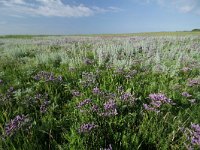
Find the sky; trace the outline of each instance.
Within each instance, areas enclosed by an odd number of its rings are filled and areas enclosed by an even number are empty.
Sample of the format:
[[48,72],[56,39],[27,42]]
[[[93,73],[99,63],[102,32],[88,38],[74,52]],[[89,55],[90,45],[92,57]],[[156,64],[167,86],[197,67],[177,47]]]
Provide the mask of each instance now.
[[168,31],[187,31],[196,28],[200,28],[200,0],[0,0],[0,35],[11,34],[57,34],[55,35],[62,34],[62,35],[69,34],[81,34],[126,33],[151,32]]

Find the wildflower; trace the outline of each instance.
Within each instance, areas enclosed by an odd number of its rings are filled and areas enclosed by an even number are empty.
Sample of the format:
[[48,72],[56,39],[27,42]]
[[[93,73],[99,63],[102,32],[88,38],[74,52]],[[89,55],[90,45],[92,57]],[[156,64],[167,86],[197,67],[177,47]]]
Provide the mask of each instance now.
[[80,96],[82,94],[78,91],[73,90],[72,93],[73,96],[76,97]]
[[157,113],[159,112],[161,112],[156,109],[156,108],[148,106],[147,104],[143,104],[143,106],[145,110],[157,112]]
[[200,79],[196,78],[192,79],[189,79],[188,84],[188,86],[192,86],[199,85],[200,83]]
[[50,103],[51,102],[47,100],[46,99],[40,107],[40,111],[41,113],[45,113],[47,110],[47,108]]
[[145,104],[143,104],[144,108],[147,110],[152,111],[159,112],[158,110],[161,106],[161,105],[166,103],[169,104],[175,105],[176,104],[172,102],[171,99],[167,98],[164,94],[160,93],[152,93],[154,94],[149,94],[149,97],[151,101],[149,105]]
[[100,89],[98,87],[94,87],[96,88],[93,88],[92,93],[95,94],[100,94]]
[[182,96],[186,97],[190,97],[193,96],[188,93],[189,92],[184,92],[183,91]]
[[91,99],[85,99],[85,100],[79,103],[77,107],[80,108],[87,104],[91,103]]
[[33,78],[38,81],[41,80],[43,80],[47,82],[50,81],[60,81],[58,82],[62,81],[62,76],[55,77],[53,73],[52,72],[48,72],[42,71],[38,73],[37,72],[37,76],[36,74]]
[[200,146],[200,125],[198,124],[191,124],[191,128],[192,130],[190,134],[192,135],[190,135],[191,139],[191,143],[192,145],[196,145]]
[[116,109],[116,105],[114,101],[115,100],[110,99],[108,102],[104,103],[104,108],[106,111]]
[[92,123],[93,124],[90,123],[86,123],[88,124],[83,124],[81,125],[79,131],[78,129],[79,133],[87,133],[94,129],[98,127],[98,126]]
[[132,94],[128,92],[124,92],[120,97],[120,98],[123,102],[127,102],[131,104],[135,104],[134,103],[136,99]]
[[0,84],[3,83],[3,80],[0,79]]
[[91,110],[93,112],[98,112],[99,108],[98,105],[93,104]]
[[26,116],[22,115],[17,115],[16,117],[7,124],[6,123],[5,130],[7,136],[8,134],[8,136],[12,134],[12,133],[16,131],[22,127],[23,122],[25,122]]
[[152,93],[154,94],[149,94],[149,97],[152,101],[157,102],[155,101],[160,101],[162,103],[171,103],[171,99],[168,99],[164,94],[160,93]]
[[104,109],[105,111],[101,113],[98,114],[101,116],[116,116],[118,113],[116,107],[116,103],[113,101],[115,100],[109,99],[109,101],[105,103],[104,104]]

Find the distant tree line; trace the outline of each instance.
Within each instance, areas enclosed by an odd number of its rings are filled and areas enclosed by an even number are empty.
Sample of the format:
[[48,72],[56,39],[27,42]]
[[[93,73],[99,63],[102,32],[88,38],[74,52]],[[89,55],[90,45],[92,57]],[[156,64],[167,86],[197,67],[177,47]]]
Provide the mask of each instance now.
[[200,29],[193,29],[192,32],[200,31]]

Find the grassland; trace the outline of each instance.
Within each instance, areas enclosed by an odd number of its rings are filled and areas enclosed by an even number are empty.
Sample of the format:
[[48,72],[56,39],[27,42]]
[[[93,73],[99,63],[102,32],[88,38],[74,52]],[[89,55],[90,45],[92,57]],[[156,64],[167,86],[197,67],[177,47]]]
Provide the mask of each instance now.
[[28,35],[8,36],[0,36],[0,43],[0,149],[7,150],[44,150],[48,149],[69,150],[93,150],[97,149],[116,150],[152,150],[166,150],[171,149],[175,150],[196,149],[200,149],[200,32],[185,32],[163,33],[149,33],[114,35],[60,36],[32,36]]

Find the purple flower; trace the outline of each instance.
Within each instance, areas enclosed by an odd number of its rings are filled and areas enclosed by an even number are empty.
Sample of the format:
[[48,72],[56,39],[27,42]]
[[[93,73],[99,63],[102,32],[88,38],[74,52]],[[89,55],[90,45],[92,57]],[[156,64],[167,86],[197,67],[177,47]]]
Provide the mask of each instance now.
[[0,84],[3,83],[3,80],[0,79]]
[[116,108],[116,102],[115,104],[114,100],[110,99],[108,102],[104,103],[104,108],[106,111],[111,110],[117,109]]
[[193,124],[192,122],[191,126],[191,130],[190,135],[191,143],[192,145],[196,145],[200,146],[200,125],[198,124]]
[[72,94],[74,97],[78,97],[82,94],[78,91],[73,90],[72,93]]
[[99,108],[98,105],[93,104],[91,110],[93,112],[98,112]]
[[145,109],[151,111],[159,112],[158,110],[161,106],[162,104],[166,104],[165,103],[174,105],[175,103],[172,102],[171,99],[167,98],[164,94],[160,93],[152,93],[154,94],[149,94],[149,97],[151,101],[149,105],[145,104],[143,104],[144,108]]
[[104,109],[105,111],[101,113],[98,114],[101,116],[116,116],[118,113],[116,108],[116,104],[113,99],[109,99],[109,101],[105,103],[104,104]]
[[82,124],[79,129],[79,131],[78,129],[79,133],[87,133],[94,129],[98,127],[98,126],[92,123],[93,124],[89,123],[85,123],[87,124]]
[[160,101],[162,103],[171,103],[171,99],[168,99],[164,94],[160,93],[152,93],[154,94],[149,94],[149,98],[153,101]]
[[85,100],[79,103],[77,107],[80,108],[87,104],[91,103],[91,99],[85,99]]
[[33,78],[38,81],[41,80],[43,80],[47,82],[50,81],[57,81],[61,82],[62,80],[62,76],[55,77],[53,73],[52,72],[48,72],[43,71],[39,72],[33,77]]
[[148,106],[147,104],[143,104],[144,109],[148,111],[153,111],[159,113],[157,112],[161,112],[156,109],[156,108]]
[[96,88],[93,88],[92,93],[95,94],[100,94],[100,89],[98,87],[94,87]]
[[51,102],[47,100],[46,99],[40,107],[40,111],[41,113],[45,113],[47,110],[47,108],[50,103]]
[[188,86],[192,86],[199,85],[200,83],[200,79],[196,78],[192,79],[189,79],[188,84]]
[[7,125],[6,123],[5,129],[6,135],[10,136],[8,135],[10,135],[19,129],[20,129],[23,123],[24,121],[25,123],[26,116],[22,115],[18,115],[12,120],[11,118],[11,120]]
[[129,99],[131,97],[132,97],[131,93],[124,93],[121,97],[120,96],[121,100],[125,101]]
[[193,96],[188,93],[189,92],[184,92],[183,91],[182,96],[186,97],[190,97]]

